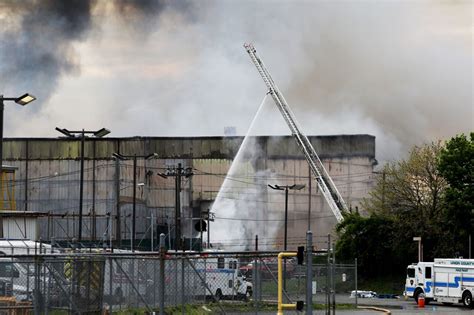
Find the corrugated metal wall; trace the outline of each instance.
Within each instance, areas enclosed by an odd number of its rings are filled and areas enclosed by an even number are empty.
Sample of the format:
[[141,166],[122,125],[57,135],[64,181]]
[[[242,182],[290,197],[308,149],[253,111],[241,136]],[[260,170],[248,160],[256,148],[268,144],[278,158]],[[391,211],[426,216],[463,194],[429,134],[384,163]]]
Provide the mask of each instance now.
[[[242,137],[203,137],[199,138],[118,138],[86,139],[85,150],[83,213],[83,239],[96,239],[109,238],[110,229],[115,240],[117,229],[117,204],[119,200],[120,227],[122,238],[126,240],[130,237],[133,188],[133,172],[132,161],[119,161],[119,175],[112,153],[118,152],[124,155],[145,155],[156,152],[160,158],[145,161],[139,157],[137,165],[137,183],[145,183],[137,187],[137,239],[149,238],[152,212],[158,224],[174,221],[175,183],[172,177],[166,179],[156,175],[180,163],[194,168],[195,176],[183,182],[182,204],[184,217],[189,217],[193,206],[204,206],[215,198],[242,140]],[[77,237],[78,225],[80,170],[80,141],[72,139],[6,139],[4,143],[4,164],[18,167],[15,185],[15,194],[18,210],[46,212],[51,214],[50,218],[41,219],[40,237],[46,241],[52,237],[59,239],[70,239]],[[371,174],[375,159],[375,137],[366,135],[347,136],[310,137],[334,180],[349,204],[355,203],[368,193],[372,182]],[[309,182],[309,170],[292,137],[258,137],[255,141],[261,146],[264,157],[248,167],[272,169],[281,174],[286,174],[288,183],[299,181]],[[299,223],[307,212],[309,193],[307,188],[291,197],[290,201],[295,209],[293,215]],[[313,183],[311,192],[313,211],[325,213],[328,209]],[[265,211],[281,211],[282,196],[274,196]],[[329,216],[317,220],[320,229],[334,225],[334,219]],[[302,228],[296,222],[292,229]],[[189,231],[188,225],[183,228],[183,232]],[[117,194],[117,179],[119,190]]]

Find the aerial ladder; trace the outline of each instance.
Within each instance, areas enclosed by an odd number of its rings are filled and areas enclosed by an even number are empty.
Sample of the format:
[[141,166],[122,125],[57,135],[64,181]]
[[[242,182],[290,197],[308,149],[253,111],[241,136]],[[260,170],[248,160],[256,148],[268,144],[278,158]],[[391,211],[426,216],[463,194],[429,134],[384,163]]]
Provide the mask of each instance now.
[[290,108],[282,94],[276,85],[261,59],[257,55],[256,50],[252,44],[248,43],[243,45],[251,59],[269,90],[268,92],[272,97],[279,110],[290,129],[299,147],[304,155],[315,178],[319,188],[329,205],[338,222],[342,222],[343,218],[342,213],[347,212],[347,206],[337,188],[329,175],[311,143],[308,139],[302,132]]

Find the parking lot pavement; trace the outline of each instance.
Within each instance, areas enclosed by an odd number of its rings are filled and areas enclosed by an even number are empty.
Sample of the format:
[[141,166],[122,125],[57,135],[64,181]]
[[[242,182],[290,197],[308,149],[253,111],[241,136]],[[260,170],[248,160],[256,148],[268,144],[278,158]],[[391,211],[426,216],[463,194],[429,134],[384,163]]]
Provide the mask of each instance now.
[[[446,306],[440,303],[432,302],[423,308],[419,308],[416,304],[413,299],[405,300],[403,297],[399,299],[389,299],[367,298],[358,298],[358,306],[373,306],[389,310],[393,314],[437,314],[441,315],[444,314],[474,314],[474,310],[464,307],[460,304],[450,305],[452,306]],[[348,294],[338,294],[336,297],[336,304],[355,304],[355,299],[350,297]],[[341,310],[336,312],[338,314],[342,314],[346,315],[353,314],[383,314],[380,312],[373,311],[365,309],[367,310],[349,310],[345,311]],[[318,303],[325,303],[325,294],[321,294],[313,297],[313,302]],[[313,314],[325,314],[325,311],[314,311]]]

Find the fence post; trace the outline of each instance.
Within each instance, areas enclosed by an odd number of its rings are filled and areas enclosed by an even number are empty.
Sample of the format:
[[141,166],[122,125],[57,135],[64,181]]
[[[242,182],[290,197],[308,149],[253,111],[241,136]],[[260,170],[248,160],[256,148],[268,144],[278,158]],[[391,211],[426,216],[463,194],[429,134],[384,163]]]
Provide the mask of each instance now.
[[165,245],[165,234],[161,232],[160,237],[160,265],[159,284],[160,304],[159,309],[159,313],[160,315],[164,315],[165,299],[165,254],[166,250]]
[[335,277],[336,269],[335,250],[335,246],[334,242],[331,249],[332,251],[332,273],[331,277],[332,281],[332,302],[333,314],[336,314],[336,281]]
[[[258,296],[259,289],[258,286],[258,256],[254,258],[252,271],[253,291],[253,296],[255,311],[257,315],[258,313],[259,305]],[[258,235],[256,235],[255,238],[255,250],[257,253],[258,249]]]
[[307,231],[306,236],[306,255],[307,253],[306,260],[307,267],[306,270],[306,313],[307,315],[311,315],[312,313],[312,278],[313,280],[312,271],[312,233],[311,231]]
[[357,310],[358,304],[358,276],[357,272],[358,266],[358,261],[356,257],[355,260],[355,292],[356,290],[355,299],[355,304]]
[[[184,255],[183,255],[181,261],[181,311],[183,315],[185,315],[185,259]],[[182,248],[183,253],[185,252],[184,246],[184,242],[185,240],[183,235],[181,241],[182,246],[183,250]]]
[[331,260],[330,251],[330,241],[331,237],[330,234],[328,234],[327,239],[327,259],[326,278],[326,314],[329,315],[330,313],[330,306],[331,302],[330,297],[330,258]]

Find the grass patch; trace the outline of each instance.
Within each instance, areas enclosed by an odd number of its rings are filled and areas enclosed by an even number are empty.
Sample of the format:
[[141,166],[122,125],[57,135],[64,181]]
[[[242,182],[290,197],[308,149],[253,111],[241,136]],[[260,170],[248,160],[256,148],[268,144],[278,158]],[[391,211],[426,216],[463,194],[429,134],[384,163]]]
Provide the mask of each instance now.
[[382,293],[391,294],[397,294],[401,295],[403,292],[405,284],[405,278],[398,276],[390,276],[381,278],[373,279],[362,279],[359,281],[358,290],[369,290],[374,291],[380,294]]
[[[222,309],[215,303],[203,304],[186,304],[184,307],[185,314],[194,315],[205,315],[218,313]],[[246,313],[255,311],[256,309],[253,302],[241,303],[234,303],[223,301],[221,304],[225,311],[239,312]],[[142,315],[149,314],[146,309],[127,309],[124,310],[113,312],[113,314],[120,315],[130,314],[135,315]],[[277,310],[277,304],[273,303],[260,303],[258,306],[258,310],[264,312],[271,312]],[[175,315],[182,314],[181,306],[175,306],[165,308],[165,314],[170,315]],[[337,304],[335,309],[342,310],[346,310],[355,309],[355,305],[351,304]],[[313,304],[313,310],[321,310],[325,309],[325,304]],[[158,313],[158,309],[154,311]]]

